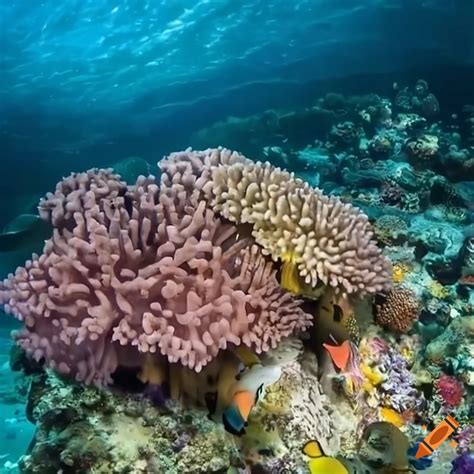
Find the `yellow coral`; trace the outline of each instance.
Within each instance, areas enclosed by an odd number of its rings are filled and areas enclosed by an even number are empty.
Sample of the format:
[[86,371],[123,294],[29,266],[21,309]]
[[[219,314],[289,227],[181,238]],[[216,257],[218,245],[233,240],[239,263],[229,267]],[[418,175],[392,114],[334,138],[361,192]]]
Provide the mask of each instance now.
[[414,350],[408,347],[402,347],[400,351],[400,353],[405,360],[410,363],[412,363],[414,358]]
[[369,365],[362,363],[360,367],[362,372],[366,379],[369,384],[374,387],[380,384],[384,379],[383,375],[382,375],[371,367]]
[[403,281],[406,277],[406,275],[409,270],[408,266],[404,263],[398,263],[393,266],[393,271],[392,278],[395,283],[399,283]]
[[383,420],[393,424],[394,425],[398,427],[400,427],[404,426],[405,422],[403,418],[398,412],[391,408],[384,407],[380,407],[380,416]]
[[435,280],[433,280],[430,284],[428,288],[429,293],[434,297],[440,299],[444,299],[448,297],[449,296],[449,292],[442,284]]

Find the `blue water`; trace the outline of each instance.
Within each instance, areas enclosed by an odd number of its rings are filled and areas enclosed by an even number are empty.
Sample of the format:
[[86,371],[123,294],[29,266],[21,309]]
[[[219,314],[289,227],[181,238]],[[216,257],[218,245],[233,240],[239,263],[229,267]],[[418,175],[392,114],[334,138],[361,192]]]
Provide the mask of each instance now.
[[[459,103],[459,95],[472,86],[474,59],[474,1],[470,0],[127,0],[4,0],[0,5],[0,140],[1,186],[0,229],[16,215],[34,210],[37,200],[65,174],[95,166],[106,166],[129,156],[140,155],[153,164],[167,152],[192,145],[191,138],[196,131],[230,116],[245,116],[271,108],[300,107],[311,102],[316,95],[344,83],[346,90],[389,92],[396,78],[427,76],[440,95],[444,93]],[[27,446],[33,429],[25,422],[21,404],[5,403],[0,406],[0,438],[0,467],[6,461],[14,462]],[[9,327],[0,327],[0,383],[3,390],[15,391],[13,375],[8,370]],[[25,259],[25,254],[0,254],[0,277],[11,271]],[[454,83],[459,70],[466,73],[462,82]]]
[[[229,116],[243,116],[269,108],[307,105],[319,89],[331,90],[339,80],[356,90],[388,92],[394,79],[414,78],[430,70],[430,79],[442,85],[457,80],[460,68],[471,67],[474,61],[474,3],[470,0],[305,0],[291,2],[284,0],[226,0],[112,1],[74,0],[58,1],[8,0],[0,3],[0,136],[5,182],[0,190],[1,201],[10,203],[0,208],[0,224],[4,224],[38,197],[78,163],[84,168],[94,165],[107,165],[130,155],[141,155],[153,163],[164,153],[190,145],[193,131]],[[30,173],[19,176],[15,171],[17,165],[29,167]],[[460,83],[449,89],[454,96],[464,89]]]

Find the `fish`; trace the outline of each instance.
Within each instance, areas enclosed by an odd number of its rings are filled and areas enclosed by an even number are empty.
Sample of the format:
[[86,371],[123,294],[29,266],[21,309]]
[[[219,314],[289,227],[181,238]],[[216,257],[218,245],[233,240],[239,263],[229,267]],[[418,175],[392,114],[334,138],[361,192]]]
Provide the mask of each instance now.
[[222,416],[222,421],[226,431],[237,436],[242,436],[245,432],[249,417],[252,410],[258,402],[264,395],[265,387],[269,386],[277,382],[281,376],[282,371],[280,366],[271,366],[253,365],[252,367],[244,371],[231,388],[230,404],[224,410]]
[[323,342],[323,347],[325,348],[334,364],[338,369],[343,370],[347,367],[351,353],[351,346],[349,340],[345,340],[344,342],[338,345],[331,345]]
[[52,236],[53,232],[51,224],[38,216],[29,214],[23,214],[18,216],[6,226],[0,234],[0,252],[14,252],[27,249],[31,252],[40,250],[46,240]]
[[256,365],[261,365],[261,362],[258,356],[252,352],[244,346],[237,346],[233,352],[239,358],[240,362],[237,371],[236,379],[238,380],[245,371],[246,369],[251,368]]
[[326,456],[323,451],[319,442],[315,440],[309,440],[303,447],[303,453],[310,458],[308,465],[311,474],[349,474],[349,471],[342,462],[335,458]]

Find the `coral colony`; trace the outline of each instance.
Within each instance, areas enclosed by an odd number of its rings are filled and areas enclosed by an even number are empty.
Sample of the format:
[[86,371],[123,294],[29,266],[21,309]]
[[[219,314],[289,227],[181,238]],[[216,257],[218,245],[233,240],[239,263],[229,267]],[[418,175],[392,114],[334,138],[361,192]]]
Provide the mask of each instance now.
[[[424,80],[412,86],[395,90],[394,101],[374,95],[351,98],[329,93],[309,109],[233,120],[200,131],[193,138],[195,143],[213,141],[232,144],[244,139],[265,162],[251,160],[237,152],[222,148],[174,153],[159,162],[160,178],[141,175],[126,182],[114,170],[93,169],[66,177],[39,203],[39,215],[54,229],[41,254],[34,256],[0,285],[0,305],[24,324],[14,337],[18,346],[12,353],[12,367],[29,379],[28,418],[38,427],[33,442],[19,463],[22,472],[205,473],[310,473],[472,472],[474,357],[474,232],[472,228],[473,188],[459,183],[474,176],[472,108],[465,108],[459,129],[438,120],[440,105]],[[295,126],[308,119],[315,125],[310,138],[295,133]],[[435,430],[448,418],[454,427],[443,437]],[[126,176],[135,176],[131,164]]]

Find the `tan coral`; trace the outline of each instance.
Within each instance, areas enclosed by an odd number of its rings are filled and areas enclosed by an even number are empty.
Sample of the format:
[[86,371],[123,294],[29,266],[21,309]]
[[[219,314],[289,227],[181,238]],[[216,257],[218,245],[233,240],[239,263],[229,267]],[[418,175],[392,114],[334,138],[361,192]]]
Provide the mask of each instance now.
[[[362,296],[383,291],[390,287],[390,263],[383,255],[373,239],[373,231],[366,216],[357,209],[333,197],[326,196],[286,171],[274,167],[268,163],[255,163],[242,156],[224,149],[201,152],[188,151],[171,157],[171,166],[177,168],[177,161],[188,162],[200,173],[196,182],[202,189],[213,209],[232,222],[252,225],[252,236],[275,261],[280,260],[291,267],[287,270],[288,282],[282,281],[283,286],[297,293],[305,293],[304,284],[314,288],[322,285],[331,287],[344,294],[356,294]],[[166,170],[170,165],[166,161],[160,165]]]

